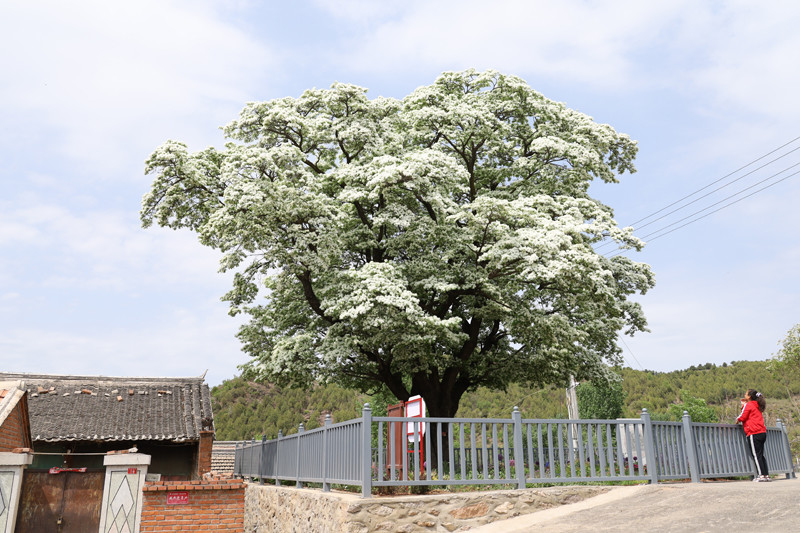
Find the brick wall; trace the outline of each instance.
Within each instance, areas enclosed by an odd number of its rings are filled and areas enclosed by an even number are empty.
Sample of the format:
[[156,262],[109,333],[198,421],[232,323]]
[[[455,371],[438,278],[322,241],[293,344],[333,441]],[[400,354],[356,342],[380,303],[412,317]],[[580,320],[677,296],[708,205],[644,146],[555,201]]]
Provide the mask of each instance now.
[[[212,531],[216,533],[242,533],[244,529],[244,511],[245,487],[242,480],[229,480],[213,479],[177,482],[165,481],[146,483],[143,490],[144,497],[140,531],[144,533],[151,532],[180,531]],[[185,495],[189,495],[187,503],[168,504],[168,496],[176,497],[180,501],[186,501]]]
[[215,431],[211,430],[200,431],[200,437],[198,449],[198,476],[201,477],[205,474],[211,472],[213,443]]
[[31,448],[30,436],[30,432],[24,412],[26,408],[26,397],[23,396],[0,427],[0,452],[9,452],[17,448]]

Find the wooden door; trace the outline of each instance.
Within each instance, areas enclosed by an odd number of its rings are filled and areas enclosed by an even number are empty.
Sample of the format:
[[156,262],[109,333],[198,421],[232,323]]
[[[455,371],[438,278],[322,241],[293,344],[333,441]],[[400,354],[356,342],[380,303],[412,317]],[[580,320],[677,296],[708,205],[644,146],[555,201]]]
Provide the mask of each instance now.
[[104,484],[104,471],[70,472],[51,473],[47,471],[25,471],[23,479],[22,491],[15,533],[83,533],[99,531],[99,526]]

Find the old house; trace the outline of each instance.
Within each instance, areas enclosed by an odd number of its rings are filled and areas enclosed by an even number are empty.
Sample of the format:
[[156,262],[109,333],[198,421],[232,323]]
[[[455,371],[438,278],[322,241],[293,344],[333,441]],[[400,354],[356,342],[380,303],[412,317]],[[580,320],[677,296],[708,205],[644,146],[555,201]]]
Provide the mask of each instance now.
[[30,421],[30,434],[35,457],[30,470],[45,470],[53,468],[75,468],[102,469],[104,452],[135,449],[152,457],[148,473],[165,481],[195,479],[211,469],[211,458],[214,430],[209,388],[202,377],[181,378],[48,375],[0,373],[0,381],[21,380],[25,383]]
[[18,380],[0,381],[0,452],[9,452],[19,448],[31,448],[31,437],[27,397],[24,383]]

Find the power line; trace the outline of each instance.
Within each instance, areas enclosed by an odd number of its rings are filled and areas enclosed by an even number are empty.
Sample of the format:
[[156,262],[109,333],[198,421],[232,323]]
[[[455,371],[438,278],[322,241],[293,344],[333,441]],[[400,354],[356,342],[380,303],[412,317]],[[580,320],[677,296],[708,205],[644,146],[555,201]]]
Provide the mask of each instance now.
[[[644,236],[642,239],[646,239],[682,221],[692,217],[743,193],[789,170],[800,165],[800,162],[798,162],[750,186],[724,198],[677,221]],[[783,181],[798,173],[795,172],[768,186],[755,191],[750,195],[743,197],[742,199],[746,198],[754,194]],[[733,205],[734,202],[727,205]]]
[[[784,144],[761,156],[731,172],[720,178],[697,190],[670,204],[630,224],[630,226],[634,226],[639,223],[679,203],[684,200],[689,198],[715,184],[731,176],[757,162],[800,139],[800,135]],[[796,148],[780,157],[775,159],[769,163],[767,165],[798,149]]]
[[[652,217],[668,209],[722,181],[742,170],[750,166],[799,140],[800,136],[793,139],[753,160],[737,169],[670,204],[634,222],[629,226],[634,226],[639,223]],[[635,229],[634,231],[639,230],[671,215],[695,203],[728,186],[733,184],[783,158],[799,150],[799,146],[735,179],[678,208],[671,211]],[[598,245],[594,250],[598,251],[606,246],[615,244],[615,241],[610,240]],[[689,215],[690,217],[706,209],[704,209]],[[749,187],[729,197],[738,195]]]
[[[800,147],[797,147],[789,152],[743,175],[738,178],[727,183],[684,205],[664,215],[638,227],[636,230],[639,230],[652,224],[658,221],[699,201],[724,188],[729,186],[762,169],[780,159],[800,149]],[[707,188],[708,186],[704,187]]]
[[627,344],[622,336],[618,337],[622,343],[636,362],[640,369],[640,370],[644,370],[644,369],[641,364]]
[[[708,208],[701,210],[674,223],[657,230],[644,238],[655,235],[649,242],[662,237],[709,216],[748,198],[762,191],[780,183],[800,173],[800,170],[788,175],[783,178],[761,188],[745,196],[727,204],[717,209],[666,232],[656,236],[656,234],[684,220],[702,212]],[[628,250],[620,250],[608,257],[614,257],[626,252]],[[778,173],[779,174],[796,166],[800,165],[800,163],[798,163]],[[728,199],[738,195],[745,190],[730,196],[722,201]],[[753,186],[760,184],[776,175],[771,176],[771,177],[761,181]],[[712,205],[716,205],[721,202]]]
[[[656,236],[649,240],[651,241],[664,236],[690,224],[707,217],[719,211],[746,199],[766,189],[778,184],[795,175],[800,174],[800,170],[799,170],[775,182],[765,186],[743,197],[721,207],[685,224],[660,235]],[[657,231],[661,231],[667,228],[663,228]]]

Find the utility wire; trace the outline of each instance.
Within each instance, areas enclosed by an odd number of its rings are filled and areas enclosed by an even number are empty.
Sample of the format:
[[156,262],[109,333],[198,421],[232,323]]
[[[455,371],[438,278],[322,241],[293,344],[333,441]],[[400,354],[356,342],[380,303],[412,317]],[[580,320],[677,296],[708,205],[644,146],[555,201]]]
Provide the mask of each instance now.
[[[648,241],[651,242],[666,235],[709,216],[721,210],[731,206],[752,196],[764,190],[780,183],[800,173],[800,170],[788,175],[783,178],[761,188],[747,195],[710,212],[673,229],[659,235],[656,234],[681,221],[678,221],[653,232],[644,238],[654,235],[654,237]],[[628,250],[620,250],[608,257],[614,257],[626,252]],[[705,210],[704,209],[680,220],[685,220]],[[800,165],[798,162],[797,164],[782,171],[779,174],[784,172],[795,166]],[[744,191],[742,191],[726,198],[727,199],[740,194]],[[767,180],[762,180],[760,183]]]
[[[741,198],[736,200],[702,216],[674,229],[660,235],[654,237],[649,241],[651,241],[673,232],[692,223],[707,217],[719,211],[746,199],[764,190],[780,183],[796,175],[800,174],[800,169],[787,176],[775,182],[765,186]],[[667,228],[663,228],[657,231],[661,231]]]
[[[741,194],[791,169],[800,165],[800,161],[750,186],[724,198],[679,220],[645,235],[642,239],[646,239],[676,224],[694,216]],[[796,172],[777,181],[769,186],[779,183],[796,174]],[[751,194],[754,194],[765,189],[763,188]],[[746,198],[750,195],[743,197],[742,199]]]
[[636,362],[640,369],[641,370],[643,371],[644,369],[639,361],[636,357],[635,355],[627,344],[622,336],[618,337],[622,343]]
[[[669,216],[699,201],[724,188],[729,186],[762,169],[776,161],[795,151],[800,150],[800,146],[793,150],[743,175],[736,179],[709,192],[702,196],[645,224],[636,228],[637,231]],[[796,165],[792,165],[786,169],[771,176],[766,179],[770,179],[776,175],[786,171]],[[752,186],[746,188],[739,192],[722,200],[727,199],[751,188]],[[767,180],[763,180],[756,183],[755,185],[759,184]],[[718,204],[715,203],[708,207]],[[708,208],[704,208],[701,212]]]
[[[630,224],[630,226],[634,226],[639,223],[679,203],[684,200],[689,198],[715,184],[735,174],[740,171],[791,144],[800,139],[800,135],[784,144],[761,156],[718,179],[699,189],[668,205]],[[773,162],[780,158],[780,157],[773,160]],[[782,157],[792,152],[789,152]],[[791,151],[797,150],[797,148]]]
[[[800,140],[800,135],[791,140],[742,166],[720,178],[666,206],[628,225],[633,227],[640,222],[644,221],[674,206],[733,175],[799,140]],[[715,189],[712,191],[666,214],[639,227],[635,228],[635,232],[683,209],[714,193],[750,175],[787,156],[800,149],[800,147],[797,147],[732,181]],[[598,245],[594,251],[598,251],[604,247],[615,244],[615,241],[610,240]]]
[[[647,223],[635,228],[635,232],[653,224],[689,206],[694,204],[718,191],[727,187],[787,156],[799,150],[799,146],[772,160],[713,190]],[[760,160],[800,138],[800,136],[792,141],[755,160],[740,168],[713,182],[669,205],[629,225],[634,226],[639,222],[646,220],[683,201],[695,195],[713,185]],[[607,241],[598,246],[596,250],[615,242],[613,241]]]

